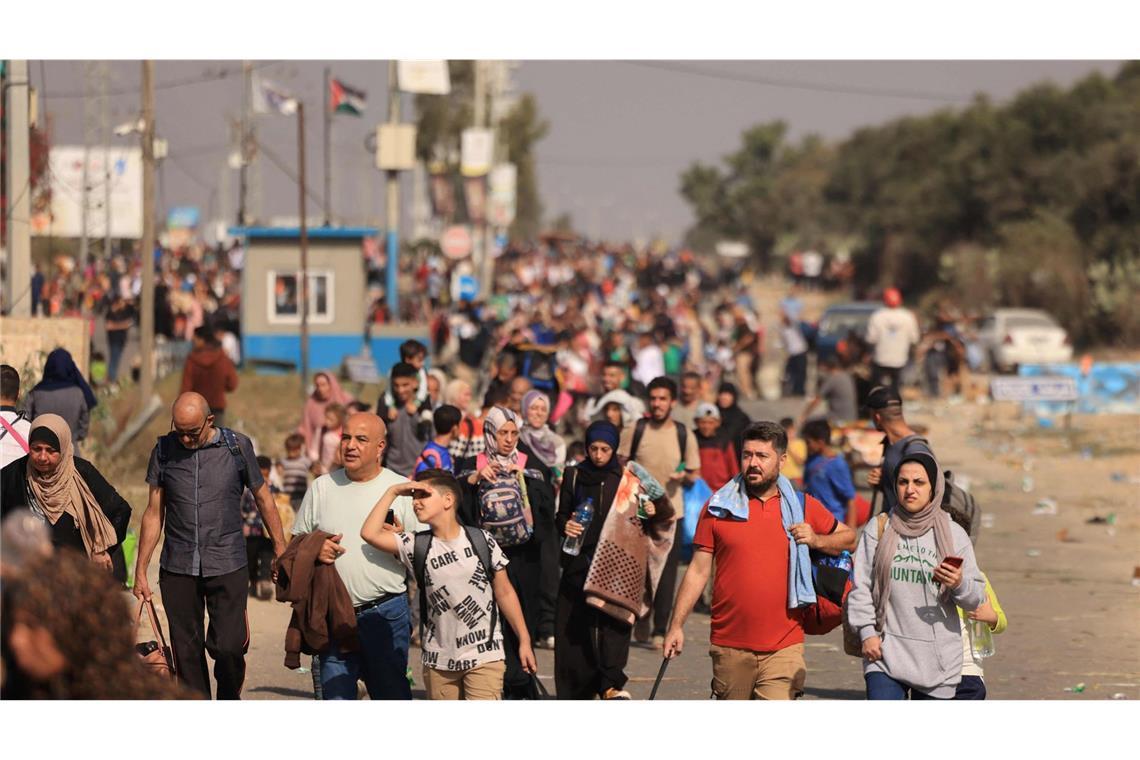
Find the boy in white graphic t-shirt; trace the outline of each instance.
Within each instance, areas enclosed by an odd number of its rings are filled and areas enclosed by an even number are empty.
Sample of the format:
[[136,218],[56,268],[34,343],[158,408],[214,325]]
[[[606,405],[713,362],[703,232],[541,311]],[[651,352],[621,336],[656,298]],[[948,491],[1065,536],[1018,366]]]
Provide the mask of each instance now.
[[[519,656],[523,669],[532,674],[538,671],[528,631],[516,593],[504,571],[508,561],[494,539],[484,531],[465,527],[457,521],[456,511],[461,499],[461,490],[453,475],[443,470],[429,469],[416,474],[416,481],[394,484],[380,499],[362,526],[361,539],[380,550],[396,555],[409,571],[415,573],[415,550],[418,534],[406,534],[399,523],[388,525],[384,522],[396,497],[411,496],[416,519],[430,526],[430,539],[418,539],[427,545],[420,593],[426,595],[422,657],[428,699],[501,699],[505,666],[501,624],[496,624],[499,609],[519,639]],[[485,567],[479,554],[485,554],[492,567]]]

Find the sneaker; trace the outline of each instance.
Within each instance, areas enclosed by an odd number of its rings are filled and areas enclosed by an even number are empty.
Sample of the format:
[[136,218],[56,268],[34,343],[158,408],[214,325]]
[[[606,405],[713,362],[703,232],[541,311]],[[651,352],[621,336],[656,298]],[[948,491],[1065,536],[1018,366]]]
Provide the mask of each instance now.
[[547,636],[545,637],[540,637],[535,641],[536,648],[552,650],[555,648],[555,636]]
[[654,635],[651,640],[650,644],[653,649],[659,650],[663,649],[664,640],[664,636],[660,635]]
[[262,600],[269,600],[273,598],[275,589],[273,582],[266,580],[258,581],[257,591],[258,589],[258,598]]
[[625,690],[610,687],[601,696],[601,700],[632,700],[631,694]]

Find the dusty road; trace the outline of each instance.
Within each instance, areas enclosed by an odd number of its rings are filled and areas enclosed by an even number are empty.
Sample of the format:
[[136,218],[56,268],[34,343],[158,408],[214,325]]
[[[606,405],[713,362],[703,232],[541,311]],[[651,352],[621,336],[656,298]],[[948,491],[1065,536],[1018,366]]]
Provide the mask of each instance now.
[[[1071,432],[1041,430],[1010,406],[914,402],[908,405],[908,419],[924,426],[943,465],[970,479],[970,487],[987,516],[977,548],[980,565],[988,574],[1009,619],[1009,629],[996,639],[997,655],[986,662],[986,681],[992,699],[1108,699],[1116,695],[1140,700],[1140,648],[1135,645],[1140,626],[1140,587],[1132,585],[1133,572],[1140,560],[1140,417],[1075,417]],[[283,604],[250,600],[249,613],[252,632],[245,697],[251,699],[308,699],[312,695],[310,675],[283,668],[283,638],[290,611]],[[859,662],[843,654],[839,631],[823,637],[808,637],[806,699],[861,699],[864,694]],[[683,657],[669,665],[658,699],[708,699],[711,674],[707,653],[708,617],[693,614],[685,628],[689,644]],[[629,662],[630,690],[637,699],[646,699],[661,661],[658,652],[634,647]],[[552,652],[538,650],[540,671],[552,692]],[[1034,513],[1041,498],[1056,502],[1056,515]],[[776,415],[799,402],[791,401],[764,406],[765,413]],[[412,653],[417,695],[422,695],[417,650]],[[152,587],[157,588],[157,564],[151,569]],[[1113,524],[1088,521],[1113,515]],[[1066,691],[1084,683],[1083,692]]]

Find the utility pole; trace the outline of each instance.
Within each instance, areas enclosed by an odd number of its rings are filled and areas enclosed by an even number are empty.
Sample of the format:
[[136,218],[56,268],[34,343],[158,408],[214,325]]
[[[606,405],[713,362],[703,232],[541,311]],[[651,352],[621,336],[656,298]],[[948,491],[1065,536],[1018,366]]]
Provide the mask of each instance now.
[[5,115],[7,122],[7,197],[8,201],[7,238],[8,267],[3,304],[10,316],[29,317],[31,310],[30,286],[31,280],[30,201],[31,192],[30,175],[29,89],[27,60],[9,60],[5,85],[7,100]]
[[[390,314],[393,321],[399,322],[398,274],[399,270],[399,173],[390,169],[387,173],[386,199],[387,203],[387,236],[386,240],[387,262],[385,291]],[[390,124],[398,124],[400,119],[400,94],[398,89],[396,60],[390,60],[388,67],[388,120]]]
[[90,185],[91,139],[93,128],[94,105],[91,96],[91,87],[94,76],[95,61],[87,61],[84,65],[83,87],[83,161],[80,196],[81,206],[81,232],[79,254],[80,267],[86,266],[89,255]]
[[324,143],[323,148],[324,170],[324,226],[328,227],[332,225],[331,196],[331,135],[330,86],[331,70],[327,66],[324,70],[323,121],[323,133]]
[[[493,279],[494,265],[487,239],[486,212],[476,227],[474,242],[478,260],[481,264],[481,273],[480,278],[482,294],[486,297],[493,295],[494,287]],[[474,101],[473,108],[474,126],[478,128],[487,126],[486,104],[487,94],[487,72],[488,62],[476,59],[474,63]],[[486,184],[485,177],[480,180]]]
[[247,190],[247,168],[249,160],[248,149],[250,142],[250,118],[249,113],[252,85],[252,66],[250,61],[243,61],[243,80],[242,103],[239,150],[241,158],[239,188],[239,206],[237,222],[238,226],[245,226],[247,222],[246,198]]
[[154,348],[154,265],[155,229],[155,155],[154,151],[155,133],[153,61],[143,60],[142,65],[142,110],[143,128],[141,137],[143,164],[143,237],[141,247],[142,269],[141,277],[140,336],[141,369],[140,374],[140,411],[145,410],[150,403],[153,394]]
[[111,228],[112,215],[111,208],[111,178],[110,137],[111,133],[109,100],[108,93],[109,63],[104,61],[99,63],[100,116],[102,125],[102,134],[104,161],[104,243],[103,258],[108,259],[111,254],[112,233]]
[[297,110],[298,163],[299,181],[299,226],[300,248],[300,273],[298,287],[301,320],[300,325],[301,377],[300,388],[302,399],[306,396],[309,359],[308,309],[309,305],[308,286],[308,241],[306,211],[306,171],[304,121],[304,104],[298,100]]

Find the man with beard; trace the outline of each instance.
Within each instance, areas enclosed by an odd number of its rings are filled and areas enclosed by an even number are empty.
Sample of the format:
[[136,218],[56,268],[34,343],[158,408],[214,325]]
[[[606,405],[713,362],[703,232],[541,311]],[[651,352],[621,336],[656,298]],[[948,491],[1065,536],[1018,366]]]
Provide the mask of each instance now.
[[685,639],[682,626],[702,592],[714,565],[710,649],[713,665],[713,691],[718,699],[793,699],[801,693],[805,679],[804,635],[799,612],[788,605],[791,541],[833,556],[855,547],[857,534],[830,514],[816,499],[806,496],[804,521],[784,528],[778,479],[780,468],[786,458],[787,436],[782,427],[773,421],[756,422],[744,431],[740,475],[724,488],[743,487],[738,509],[714,516],[706,503],[699,520],[693,544],[694,555],[680,587],[664,645],[665,657],[681,655]]

